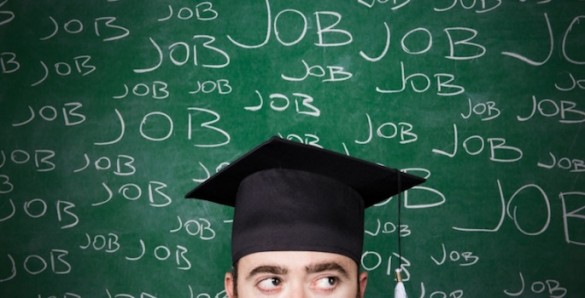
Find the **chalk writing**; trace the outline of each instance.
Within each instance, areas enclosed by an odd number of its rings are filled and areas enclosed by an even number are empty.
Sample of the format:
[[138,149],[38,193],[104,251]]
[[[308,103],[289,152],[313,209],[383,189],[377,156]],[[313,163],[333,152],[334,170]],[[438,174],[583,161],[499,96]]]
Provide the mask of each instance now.
[[527,289],[523,275],[521,271],[519,274],[520,282],[520,288],[518,291],[512,290],[505,290],[503,291],[507,296],[512,297],[518,297],[524,295],[524,293],[543,294],[551,295],[549,297],[561,298],[566,296],[568,290],[560,285],[559,281],[555,280],[549,279],[542,281],[535,281],[530,284]]
[[327,66],[327,71],[323,66],[317,65],[313,65],[309,66],[304,60],[300,60],[304,67],[305,74],[301,76],[297,77],[289,76],[281,74],[281,79],[289,81],[303,81],[309,77],[324,78],[328,73],[328,77],[322,80],[322,82],[332,82],[348,80],[353,76],[351,72],[346,71],[343,66]]
[[391,222],[386,222],[382,223],[378,217],[376,220],[376,224],[373,229],[369,230],[366,226],[365,233],[371,236],[376,236],[385,234],[400,233],[400,237],[405,237],[410,236],[412,232],[408,225],[402,224],[399,227],[395,224]]
[[[78,216],[72,209],[77,206],[71,202],[58,200],[54,204],[56,219],[61,226],[58,228],[63,229],[68,229],[77,226],[80,220]],[[48,213],[49,205],[44,199],[38,198],[33,198],[22,203],[22,212],[28,217],[32,219],[37,219],[45,217]],[[12,199],[9,199],[10,207],[8,211],[1,211],[7,214],[0,218],[0,223],[14,218],[17,213],[17,207]]]
[[90,236],[87,232],[85,235],[87,243],[80,245],[79,248],[83,250],[92,249],[96,251],[103,251],[107,253],[113,253],[117,252],[120,248],[119,237],[116,233],[109,233],[106,235],[96,235]]
[[551,99],[539,99],[535,96],[532,96],[532,108],[530,113],[527,117],[517,116],[518,121],[527,121],[533,118],[537,114],[547,118],[555,117],[559,117],[559,122],[566,124],[575,124],[585,122],[585,111],[576,108],[578,103],[571,101],[562,100],[558,103]]
[[225,79],[218,79],[220,80],[197,81],[195,85],[196,85],[195,89],[188,92],[191,94],[195,94],[200,93],[207,94],[216,92],[221,95],[229,94],[234,90],[230,84],[229,80]]
[[37,275],[45,272],[49,272],[58,275],[66,275],[72,272],[72,266],[68,260],[69,251],[61,249],[51,249],[49,252],[42,255],[34,254],[29,255],[22,259],[14,258],[11,254],[7,254],[6,257],[10,264],[10,272],[8,275],[0,277],[0,283],[9,281],[17,276],[22,269],[25,273],[22,274]]
[[[277,13],[273,20],[270,4],[270,0],[265,0],[267,15],[267,23],[266,30],[258,30],[257,32],[266,31],[264,39],[261,43],[253,45],[245,44],[234,39],[230,34],[226,37],[235,45],[242,48],[250,49],[262,47],[269,43],[273,30],[275,37],[280,44],[286,46],[292,46],[298,44],[305,38],[308,28],[308,24],[307,17],[301,11],[292,9],[285,9]],[[351,33],[345,29],[337,27],[341,22],[343,17],[340,13],[333,11],[315,11],[316,34],[319,41],[314,44],[319,47],[337,47],[347,45],[353,42],[353,37]],[[282,39],[278,32],[280,28],[285,27],[278,21],[284,14],[295,14],[301,22],[294,25],[286,24],[287,27],[297,28],[301,28],[296,39],[288,41]]]
[[[2,26],[9,23],[15,18],[15,14],[13,11],[7,10],[0,10],[0,17],[1,15],[0,22],[0,26]],[[9,1],[7,0],[6,0],[0,3],[0,9],[6,9],[2,7]]]
[[[214,20],[218,18],[219,14],[214,8],[212,2],[201,2],[194,6],[194,8],[184,6],[179,9],[174,9],[172,5],[168,5],[169,14],[157,20],[160,22],[168,21],[174,17],[182,21],[194,19],[201,21],[209,21]],[[175,11],[176,10],[176,15]]]
[[127,293],[116,293],[112,295],[112,294],[109,289],[106,289],[106,293],[108,298],[156,298],[158,297],[154,295],[147,292],[141,292],[140,294],[136,295],[131,294]]
[[[122,26],[118,25],[117,18],[109,16],[107,17],[102,17],[96,18],[93,22],[96,37],[100,37],[105,35],[102,41],[111,41],[125,38],[131,33],[128,29]],[[81,33],[85,30],[83,22],[78,19],[72,19],[63,22],[63,26],[62,27],[63,31],[69,34],[77,34]],[[48,16],[53,27],[52,32],[45,36],[40,38],[40,40],[49,40],[58,34],[61,27],[58,21],[51,16]],[[104,33],[105,30],[108,33]]]
[[[146,187],[143,187],[134,183],[127,183],[120,186],[117,190],[117,195],[121,195],[125,199],[131,201],[136,201],[143,197],[143,188],[146,188],[146,196],[150,206],[159,208],[169,206],[172,202],[172,198],[163,191],[167,188],[167,184],[157,181],[149,181]],[[105,200],[98,202],[92,203],[92,206],[101,206],[111,201],[114,197],[114,192],[109,185],[103,182],[102,185],[107,194]]]
[[583,237],[583,233],[579,233],[585,224],[585,215],[582,213],[585,209],[585,192],[563,192],[559,194],[562,204],[562,215],[564,231],[564,235],[566,243],[577,245],[585,246],[585,237]]
[[497,118],[501,115],[501,110],[499,109],[494,101],[490,101],[473,104],[471,98],[468,99],[469,107],[468,111],[465,114],[461,112],[461,117],[464,119],[468,119],[472,116],[478,116],[483,121],[489,121]]
[[[441,7],[434,7],[433,9],[436,11],[442,12],[451,10],[455,8],[461,8],[465,10],[474,10],[474,12],[480,14],[489,12],[494,10],[498,8],[502,4],[502,0],[480,0],[476,1],[476,0],[471,1],[457,0],[453,0],[451,4],[447,6]],[[448,4],[450,0],[441,3],[446,3]]]
[[296,141],[301,143],[317,147],[319,148],[323,148],[323,146],[319,144],[320,138],[318,135],[309,133],[299,134],[290,133],[288,134],[277,133],[278,136],[285,139],[290,140]]
[[560,84],[556,81],[554,85],[557,90],[562,91],[566,91],[581,90],[585,90],[585,78],[581,79],[576,79],[573,74],[569,72],[568,74],[567,72],[568,78],[568,84],[566,85],[565,86],[566,80],[561,80],[559,81],[563,84]]
[[86,116],[78,111],[76,111],[83,107],[83,104],[79,102],[71,102],[69,103],[65,103],[61,109],[61,111],[58,111],[57,108],[51,105],[48,105],[38,108],[38,110],[33,109],[30,105],[28,106],[29,114],[24,120],[16,120],[20,122],[12,123],[12,126],[16,127],[21,126],[28,124],[33,121],[36,117],[37,114],[42,120],[50,122],[54,121],[62,115],[63,121],[64,126],[73,126],[78,125],[82,123],[86,120]]
[[[198,162],[198,163],[200,167],[203,172],[200,178],[193,178],[192,180],[195,182],[199,183],[203,182],[212,176],[207,166],[205,166],[202,162]],[[220,170],[230,164],[228,163],[230,162],[223,162],[218,165],[215,169],[215,173],[219,172]],[[195,172],[199,173],[202,171],[197,171]]]
[[[61,77],[65,77],[69,76],[73,74],[78,74],[82,76],[86,76],[92,73],[97,69],[95,65],[89,64],[92,58],[91,56],[87,55],[81,55],[73,58],[73,62],[67,62],[63,61],[54,63],[52,71],[53,70],[55,74]],[[39,85],[48,79],[49,75],[52,73],[51,71],[45,62],[41,60],[40,62],[42,69],[42,74],[39,80],[32,83],[31,86],[35,86]]]
[[566,157],[557,158],[557,156],[550,151],[548,155],[549,159],[545,159],[545,162],[537,162],[537,166],[542,168],[551,169],[556,168],[566,170],[570,172],[577,173],[585,171],[585,164],[583,159],[572,158]]
[[[313,103],[314,100],[312,96],[306,94],[300,93],[293,93],[294,100],[292,100],[294,103],[294,108],[297,113],[311,116],[315,117],[319,117],[321,114],[321,112]],[[273,93],[269,95],[270,101],[269,107],[273,110],[278,112],[282,112],[288,110],[291,105],[291,99],[287,95],[279,93]],[[260,92],[257,90],[254,92],[258,95],[259,102],[257,105],[244,107],[245,110],[252,111],[258,111],[262,109],[264,105],[264,98]]]
[[454,74],[444,73],[437,73],[433,75],[435,79],[436,85],[432,82],[429,75],[422,73],[413,73],[406,76],[404,63],[400,61],[400,69],[401,81],[399,89],[388,89],[380,87],[376,87],[376,91],[380,93],[401,93],[407,90],[407,86],[416,93],[425,93],[431,89],[436,90],[436,94],[440,96],[454,96],[465,92],[465,88],[459,85],[451,84],[455,79]]
[[[471,60],[480,58],[486,54],[487,48],[474,40],[479,34],[476,29],[465,27],[450,27],[443,30],[447,38],[449,46],[449,55],[444,57],[451,60]],[[429,53],[433,48],[435,38],[430,30],[424,27],[418,27],[405,33],[400,40],[401,50],[405,53],[411,55],[420,55]],[[391,42],[391,27],[388,23],[384,22],[385,34],[383,51],[377,57],[373,57],[360,50],[361,57],[370,62],[377,62],[384,58],[389,51]],[[417,43],[421,43],[421,39],[424,39],[424,45],[416,47],[410,44],[414,39]]]
[[[112,298],[225,298],[224,274],[231,269],[229,246],[234,210],[204,201],[184,200],[185,193],[235,162],[245,152],[272,136],[331,150],[424,178],[428,182],[387,198],[366,210],[361,268],[369,273],[366,296],[384,296],[400,267],[409,297],[427,298],[500,297],[575,297],[585,292],[584,276],[585,222],[584,156],[585,94],[585,2],[541,0],[392,0],[314,1],[252,0],[239,2],[204,0],[135,3],[121,0],[87,1],[0,1],[0,297],[73,298],[100,296]],[[494,259],[500,271],[493,272]]]
[[[392,139],[396,138],[400,140],[399,143],[402,144],[406,144],[416,142],[418,138],[417,134],[413,132],[414,128],[412,124],[405,122],[393,123],[395,122],[386,122],[379,125],[376,129],[376,136],[383,139]],[[360,144],[367,144],[371,142],[373,138],[373,129],[374,127],[370,115],[366,113],[366,118],[368,126],[367,136],[365,140],[355,140],[355,143]]]
[[397,259],[401,259],[401,264],[399,269],[401,269],[403,274],[403,281],[409,281],[410,279],[409,267],[411,267],[411,262],[406,258],[395,253],[389,255],[386,261],[385,255],[380,253],[376,251],[371,251],[367,250],[362,253],[361,262],[361,266],[367,271],[373,271],[379,269],[386,269],[384,274],[389,276],[393,275],[398,266],[394,266],[394,262],[398,263]]
[[[192,37],[193,43],[191,44],[184,42],[176,42],[168,46],[164,52],[160,45],[152,38],[149,38],[157,54],[157,61],[154,66],[146,68],[135,68],[134,73],[145,73],[154,71],[163,65],[165,54],[167,54],[168,58],[173,65],[178,66],[183,66],[191,62],[193,66],[199,66],[201,63],[201,67],[206,68],[226,68],[230,63],[230,56],[222,49],[215,46],[216,39],[214,36],[204,35],[195,35]],[[222,62],[212,63],[215,61],[208,61],[213,58],[207,57],[200,61],[200,47],[201,47],[212,57],[217,56],[221,57]],[[203,41],[201,46],[197,42],[201,40]],[[217,58],[212,59],[216,60]]]
[[190,284],[188,287],[190,296],[188,297],[193,298],[213,298],[211,297],[220,298],[228,298],[227,293],[226,295],[226,290],[219,292],[214,296],[208,293],[198,293],[195,297],[195,291],[194,291],[192,286]]
[[[532,59],[525,56],[521,54],[509,51],[504,51],[500,54],[507,56],[512,57],[530,65],[535,66],[541,66],[547,63],[551,58],[553,54],[555,47],[555,39],[553,30],[552,25],[547,13],[545,13],[544,18],[547,28],[549,41],[548,46],[548,55],[541,60]],[[585,65],[585,61],[581,61],[574,57],[572,54],[567,52],[572,49],[567,49],[567,44],[571,39],[578,38],[582,38],[582,36],[576,35],[571,35],[571,31],[573,30],[575,25],[579,24],[580,19],[585,18],[585,16],[578,16],[573,18],[573,19],[566,29],[563,35],[561,42],[561,52],[564,59],[568,62],[572,64],[579,65]]]
[[[87,170],[90,166],[97,171],[108,171],[113,170],[114,175],[125,176],[130,176],[136,174],[136,168],[134,164],[135,160],[132,156],[124,155],[118,155],[115,159],[106,156],[97,157],[93,163],[92,163],[87,153],[84,153],[84,161],[81,166],[73,171],[74,173],[81,172]],[[115,163],[111,161],[115,160]]]
[[188,235],[193,236],[198,236],[202,240],[211,240],[215,238],[216,234],[215,230],[211,227],[211,223],[208,219],[202,218],[194,219],[190,219],[184,222],[178,215],[178,226],[175,228],[170,230],[171,233],[175,233],[184,230]]
[[438,259],[433,256],[431,256],[432,261],[437,265],[443,265],[447,261],[457,264],[460,266],[471,266],[477,263],[480,258],[472,253],[467,251],[463,252],[453,250],[448,253],[446,247],[444,243],[441,244],[442,250],[442,254]]
[[13,73],[19,70],[21,66],[17,59],[17,57],[16,53],[12,52],[4,52],[0,53],[0,73],[4,74],[8,74]]
[[140,246],[138,254],[131,254],[126,256],[125,259],[129,261],[138,261],[147,256],[147,251],[149,255],[160,261],[166,261],[171,262],[176,265],[178,270],[189,270],[192,266],[189,260],[186,255],[189,251],[186,247],[179,245],[174,246],[176,247],[170,247],[166,245],[159,245],[151,249],[147,247],[143,239],[139,239]]
[[453,298],[460,298],[464,297],[464,292],[462,289],[458,289],[450,291],[440,290],[429,290],[429,294],[427,297],[427,290],[423,281],[420,284],[420,298],[430,297]]
[[53,150],[43,149],[36,149],[30,152],[26,150],[20,149],[15,149],[11,151],[0,150],[0,168],[6,167],[8,162],[17,165],[32,164],[37,172],[48,172],[52,171],[56,169],[56,165],[54,159],[57,153]]
[[129,88],[127,84],[124,84],[124,90],[121,94],[112,96],[116,99],[121,99],[125,98],[130,94],[140,97],[150,96],[154,99],[167,99],[171,95],[168,89],[168,83],[161,81],[155,81],[151,83],[138,83],[133,86],[131,90]]
[[[490,160],[496,162],[516,162],[522,159],[523,155],[522,149],[514,146],[507,145],[506,139],[502,138],[485,138],[478,135],[474,135],[466,138],[461,144],[465,153],[472,156],[481,154],[485,150],[486,144],[489,146]],[[432,149],[433,153],[447,156],[451,158],[455,157],[457,155],[459,146],[458,135],[458,129],[456,124],[453,124],[453,152],[448,152],[437,149]],[[504,153],[504,156],[500,155]]]

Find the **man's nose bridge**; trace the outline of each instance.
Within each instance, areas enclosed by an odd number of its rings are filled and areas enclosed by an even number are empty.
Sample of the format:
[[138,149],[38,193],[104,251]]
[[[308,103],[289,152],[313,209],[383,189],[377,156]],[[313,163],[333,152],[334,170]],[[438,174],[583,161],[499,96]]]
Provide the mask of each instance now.
[[291,282],[290,286],[290,290],[291,290],[288,296],[286,297],[291,298],[311,298],[309,291],[304,283],[305,282],[298,280],[300,281],[295,281]]
[[312,298],[310,297],[312,296],[305,292],[305,289],[300,289],[299,291],[295,291],[288,297],[293,298]]

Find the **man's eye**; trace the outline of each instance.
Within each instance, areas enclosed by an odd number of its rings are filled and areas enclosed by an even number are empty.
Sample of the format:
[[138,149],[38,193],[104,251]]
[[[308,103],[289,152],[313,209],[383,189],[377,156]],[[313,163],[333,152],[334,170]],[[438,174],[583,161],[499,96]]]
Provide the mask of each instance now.
[[320,290],[331,290],[335,288],[338,284],[340,280],[336,277],[331,276],[329,277],[320,278],[316,283],[316,288]]
[[260,281],[257,286],[260,290],[265,291],[271,291],[275,290],[279,288],[282,282],[281,278],[275,277],[271,277]]

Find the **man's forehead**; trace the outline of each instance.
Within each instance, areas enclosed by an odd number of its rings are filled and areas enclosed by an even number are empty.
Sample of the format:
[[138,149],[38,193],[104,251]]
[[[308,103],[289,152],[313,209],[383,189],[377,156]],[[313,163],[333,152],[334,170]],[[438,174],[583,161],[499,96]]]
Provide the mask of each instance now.
[[268,251],[255,253],[242,257],[238,263],[239,270],[244,270],[251,271],[257,268],[263,267],[273,267],[283,271],[300,270],[312,272],[318,271],[333,270],[351,272],[357,271],[357,264],[349,257],[342,255],[333,253],[310,251]]

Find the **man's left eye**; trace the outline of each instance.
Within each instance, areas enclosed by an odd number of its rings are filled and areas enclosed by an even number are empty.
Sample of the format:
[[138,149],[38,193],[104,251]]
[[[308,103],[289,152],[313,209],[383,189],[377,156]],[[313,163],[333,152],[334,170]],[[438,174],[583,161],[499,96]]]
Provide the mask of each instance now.
[[271,277],[261,280],[257,285],[257,287],[262,291],[268,292],[273,291],[277,289],[281,286],[282,281],[280,278],[276,277]]
[[325,277],[318,280],[317,280],[316,284],[316,288],[320,289],[321,290],[330,290],[336,287],[339,282],[338,278],[336,277],[331,276],[329,277]]

